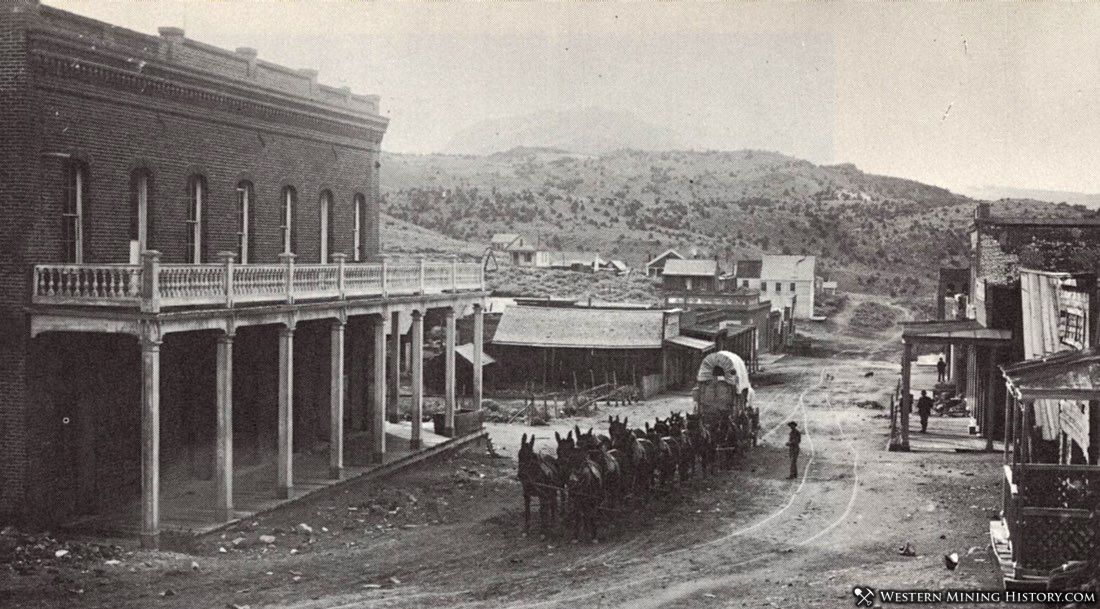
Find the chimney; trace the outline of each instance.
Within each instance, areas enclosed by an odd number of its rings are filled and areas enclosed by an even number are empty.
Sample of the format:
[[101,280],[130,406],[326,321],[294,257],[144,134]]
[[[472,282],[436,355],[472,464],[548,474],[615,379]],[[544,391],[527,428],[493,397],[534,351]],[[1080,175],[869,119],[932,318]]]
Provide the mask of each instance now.
[[258,53],[256,49],[249,47],[238,47],[234,51],[248,62],[247,73],[248,77],[252,78],[256,76],[257,70],[257,63]]
[[158,27],[158,33],[160,37],[158,51],[159,56],[163,59],[171,61],[176,57],[178,47],[182,44],[185,38],[185,31],[181,28],[172,26]]
[[988,219],[990,216],[990,207],[989,203],[985,202],[981,202],[976,206],[975,211],[975,219],[981,220],[982,219]]

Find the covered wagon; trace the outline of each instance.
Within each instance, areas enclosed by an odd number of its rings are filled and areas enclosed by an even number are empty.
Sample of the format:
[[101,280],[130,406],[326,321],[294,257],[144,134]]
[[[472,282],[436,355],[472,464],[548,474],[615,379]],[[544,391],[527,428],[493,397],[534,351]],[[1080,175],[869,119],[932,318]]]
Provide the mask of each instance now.
[[740,443],[750,443],[755,445],[758,425],[758,413],[753,404],[754,392],[751,386],[747,366],[739,355],[726,351],[719,351],[707,355],[703,360],[697,373],[696,384],[692,392],[696,415],[700,416],[704,425],[713,430],[731,426]]

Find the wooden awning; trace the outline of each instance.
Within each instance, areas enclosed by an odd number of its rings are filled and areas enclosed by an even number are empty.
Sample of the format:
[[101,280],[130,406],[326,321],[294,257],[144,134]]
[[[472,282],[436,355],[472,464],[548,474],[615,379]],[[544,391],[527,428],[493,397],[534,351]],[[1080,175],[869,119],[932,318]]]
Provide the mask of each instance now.
[[1010,344],[1012,337],[1012,331],[1005,329],[995,329],[987,328],[977,321],[969,320],[945,320],[902,323],[902,337],[903,343],[914,344],[930,343],[937,344],[1003,346]]
[[1040,359],[1026,361],[1002,367],[1008,389],[1018,400],[1025,401],[1053,399],[1078,400],[1100,400],[1100,355],[1095,348],[1082,351],[1068,351],[1059,353]]

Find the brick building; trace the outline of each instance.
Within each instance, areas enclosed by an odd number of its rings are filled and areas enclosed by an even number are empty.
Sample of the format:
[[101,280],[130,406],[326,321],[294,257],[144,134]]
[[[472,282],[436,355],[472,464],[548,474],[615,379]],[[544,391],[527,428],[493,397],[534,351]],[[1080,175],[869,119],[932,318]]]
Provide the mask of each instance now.
[[[411,318],[414,397],[420,384],[424,317],[437,316],[447,327],[448,415],[453,411],[455,317],[472,308],[478,335],[484,296],[481,264],[450,262],[389,263],[380,255],[378,181],[380,146],[388,121],[379,114],[378,98],[318,84],[316,71],[291,69],[260,60],[255,49],[223,50],[191,40],[179,28],[160,28],[159,37],[138,33],[41,5],[36,0],[0,0],[0,168],[0,461],[0,515],[51,522],[137,508],[143,542],[156,544],[164,510],[172,518],[172,488],[198,488],[207,509],[184,519],[218,523],[240,516],[242,499],[234,502],[233,478],[260,479],[264,495],[290,497],[308,465],[319,465],[321,478],[341,478],[353,467],[387,459],[386,384],[398,378],[401,315]],[[419,426],[412,426],[412,447],[420,443]]]

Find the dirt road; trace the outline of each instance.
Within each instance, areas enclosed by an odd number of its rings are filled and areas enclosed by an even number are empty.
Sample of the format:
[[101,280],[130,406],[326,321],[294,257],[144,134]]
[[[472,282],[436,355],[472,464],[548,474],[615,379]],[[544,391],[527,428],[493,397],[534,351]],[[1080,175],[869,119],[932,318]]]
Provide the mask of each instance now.
[[[273,606],[312,609],[347,607],[710,607],[717,606],[850,607],[852,586],[911,588],[995,588],[999,583],[986,549],[987,517],[999,508],[999,458],[995,455],[886,453],[887,423],[882,411],[854,406],[857,401],[880,398],[895,381],[887,362],[839,358],[828,360],[788,358],[769,369],[757,391],[762,413],[763,444],[737,469],[693,481],[678,492],[623,516],[603,542],[574,544],[557,532],[544,539],[522,536],[522,502],[511,459],[469,455],[423,467],[386,483],[353,484],[339,492],[300,503],[204,542],[188,554],[131,552],[116,566],[64,564],[56,572],[1,576],[0,600],[11,607],[184,607]],[[688,396],[672,396],[613,411],[639,423],[655,414],[690,407]],[[788,481],[785,444],[787,420],[797,420],[805,432],[800,478]],[[954,572],[944,569],[941,555],[954,551],[964,557]],[[901,557],[896,550],[908,541],[916,546],[918,557]],[[493,429],[503,447],[507,434],[520,434],[521,427]],[[261,534],[275,536],[274,544],[258,541]]]

